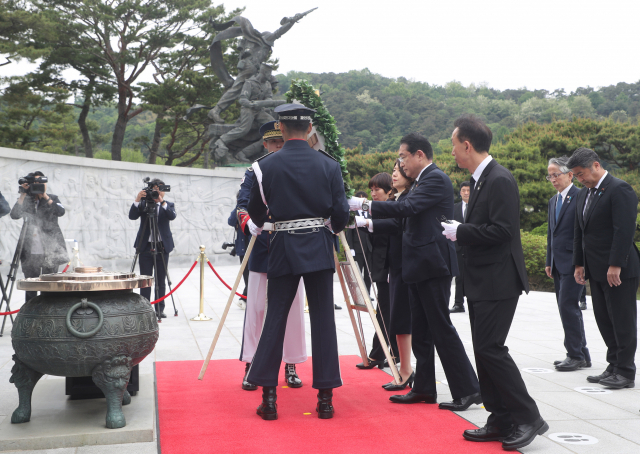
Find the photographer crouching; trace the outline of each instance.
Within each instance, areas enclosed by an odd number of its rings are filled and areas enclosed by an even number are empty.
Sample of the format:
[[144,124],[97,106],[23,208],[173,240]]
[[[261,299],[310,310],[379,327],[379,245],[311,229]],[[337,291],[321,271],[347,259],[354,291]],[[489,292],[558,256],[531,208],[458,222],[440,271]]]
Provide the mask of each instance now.
[[[155,288],[155,299],[163,297],[166,293],[165,286],[169,256],[174,247],[173,239],[169,223],[177,217],[174,203],[164,200],[165,192],[170,192],[170,187],[164,184],[163,180],[157,179],[151,180],[147,177],[144,181],[148,186],[138,193],[128,215],[131,220],[141,219],[140,225],[134,245],[139,256],[139,264],[140,274],[154,276],[154,266],[156,271],[154,284]],[[164,312],[165,302],[161,300],[155,307],[157,318],[167,318]],[[151,301],[151,287],[141,289],[140,294]],[[154,225],[153,218],[157,219],[157,231]],[[153,234],[155,230],[155,239]]]
[[[12,219],[19,219],[24,218],[27,225],[20,257],[25,278],[31,278],[38,277],[42,274],[50,274],[58,272],[59,266],[68,262],[68,256],[63,235],[58,223],[58,218],[65,214],[65,209],[56,195],[46,193],[47,179],[42,172],[37,171],[19,179],[19,191],[20,195],[10,214]],[[37,291],[28,291],[24,293],[26,302],[37,295]]]

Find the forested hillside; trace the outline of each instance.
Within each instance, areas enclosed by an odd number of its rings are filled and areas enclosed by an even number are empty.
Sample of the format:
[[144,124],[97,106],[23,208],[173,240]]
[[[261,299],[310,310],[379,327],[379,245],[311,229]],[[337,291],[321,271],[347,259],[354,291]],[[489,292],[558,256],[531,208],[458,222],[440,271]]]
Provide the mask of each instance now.
[[278,76],[280,94],[287,91],[291,80],[301,78],[309,80],[321,92],[325,105],[336,119],[343,146],[351,149],[362,142],[363,152],[384,151],[397,148],[399,137],[410,131],[416,131],[425,135],[434,143],[450,137],[453,122],[461,113],[476,113],[486,120],[493,131],[495,142],[500,141],[517,126],[527,122],[548,123],[554,120],[568,120],[574,117],[599,119],[610,118],[621,123],[630,119],[635,122],[640,110],[640,81],[633,84],[622,83],[597,89],[591,88],[580,88],[570,94],[561,89],[550,92],[545,90],[511,89],[502,91],[484,86],[466,86],[454,81],[442,86],[412,81],[402,78],[395,79],[387,78],[365,69],[338,74],[332,73],[314,74],[294,72]]

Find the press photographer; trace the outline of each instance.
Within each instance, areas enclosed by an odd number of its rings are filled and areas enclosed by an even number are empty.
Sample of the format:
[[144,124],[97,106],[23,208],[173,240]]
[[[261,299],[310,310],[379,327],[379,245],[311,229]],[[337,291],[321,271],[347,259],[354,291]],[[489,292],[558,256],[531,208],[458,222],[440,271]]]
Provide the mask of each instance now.
[[[58,197],[53,194],[46,194],[47,179],[42,172],[36,171],[18,180],[20,195],[10,214],[12,219],[25,219],[26,227],[24,242],[20,255],[20,259],[25,278],[37,277],[43,274],[49,274],[58,272],[59,266],[68,262],[69,258],[67,253],[63,235],[58,224],[58,218],[65,214],[65,210]],[[26,291],[25,296],[25,302],[38,295],[36,291]]]
[[[165,185],[163,181],[159,179],[151,180],[147,177],[144,181],[148,186],[138,193],[128,215],[131,220],[140,219],[140,225],[134,245],[139,255],[139,267],[141,275],[148,275],[157,277],[154,283],[156,288],[155,297],[160,298],[166,294],[165,285],[169,256],[174,247],[173,239],[169,223],[176,218],[176,213],[174,203],[164,200],[165,193],[170,191],[170,186]],[[158,318],[166,318],[164,311],[166,302],[162,301],[154,305]],[[152,301],[151,294],[151,287],[141,289],[141,295]],[[157,218],[157,224],[153,223],[153,218]],[[154,236],[152,232],[156,230],[154,224],[158,226]],[[156,273],[154,276],[154,265]]]

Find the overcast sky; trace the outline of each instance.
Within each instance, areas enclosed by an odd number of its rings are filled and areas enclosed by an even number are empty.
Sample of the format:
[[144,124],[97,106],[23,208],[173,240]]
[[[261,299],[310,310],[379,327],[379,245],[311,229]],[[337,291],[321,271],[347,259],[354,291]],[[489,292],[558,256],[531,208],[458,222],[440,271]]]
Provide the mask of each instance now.
[[[273,56],[280,59],[280,73],[295,70],[307,72],[342,72],[366,68],[387,77],[403,77],[440,85],[456,79],[466,85],[484,83],[501,90],[511,88],[548,89],[564,88],[568,93],[580,86],[600,87],[621,82],[631,83],[640,80],[640,70],[638,20],[640,16],[640,0],[538,0],[534,1],[500,0],[456,0],[361,1],[347,0],[230,0],[223,2],[228,12],[237,7],[247,7],[244,14],[259,31],[275,31],[281,19],[319,6],[275,43]],[[0,72],[24,72],[26,65],[0,66]]]

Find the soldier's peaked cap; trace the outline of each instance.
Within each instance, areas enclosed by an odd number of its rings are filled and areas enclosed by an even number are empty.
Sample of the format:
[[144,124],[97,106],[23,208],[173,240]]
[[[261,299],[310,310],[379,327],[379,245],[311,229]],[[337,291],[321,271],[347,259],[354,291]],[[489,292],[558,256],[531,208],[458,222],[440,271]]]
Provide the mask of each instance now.
[[316,110],[308,108],[300,104],[291,103],[293,104],[284,104],[277,107],[273,110],[279,115],[279,120],[283,121],[292,120],[312,121],[312,116],[316,111]]
[[263,140],[267,140],[277,138],[282,138],[282,134],[277,121],[271,121],[262,125],[259,130],[259,134],[263,136]]

